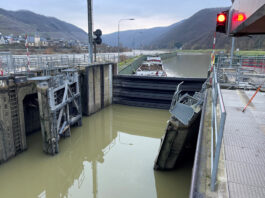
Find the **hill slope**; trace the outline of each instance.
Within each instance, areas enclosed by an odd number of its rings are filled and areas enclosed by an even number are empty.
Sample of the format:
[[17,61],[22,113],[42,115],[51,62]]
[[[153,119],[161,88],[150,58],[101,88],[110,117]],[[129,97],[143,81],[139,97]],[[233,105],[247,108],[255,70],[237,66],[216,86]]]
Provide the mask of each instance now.
[[[153,42],[153,46],[156,48],[172,48],[176,46],[177,45],[182,45],[185,47],[189,44],[190,48],[195,48],[197,47],[193,45],[199,45],[201,49],[202,48],[210,48],[212,45],[212,39],[211,42],[211,46],[209,46],[209,43],[204,39],[209,37],[209,35],[213,36],[213,33],[215,29],[216,19],[217,13],[227,9],[228,8],[214,8],[210,9],[204,9],[198,12],[186,20],[180,25],[172,29],[163,35],[157,40]],[[199,41],[204,40],[204,43]]]
[[72,39],[75,40],[79,40],[83,42],[87,42],[87,36],[86,32],[79,28],[71,24],[64,22],[53,17],[47,17],[42,15],[36,14],[32,12],[23,10],[19,11],[8,11],[0,8],[0,32],[4,34],[11,34],[11,33],[15,35],[28,33],[29,34],[35,34],[37,31],[41,36],[48,37],[55,39],[64,39],[68,40]]
[[[179,23],[177,23],[167,27],[159,27],[148,29],[141,29],[135,30],[121,31],[120,34],[120,42],[124,47],[135,48],[139,48],[142,46],[146,46],[151,45],[151,44],[153,40],[158,38],[173,28],[179,25]],[[107,34],[108,35],[103,35],[103,42],[109,45],[113,46],[117,46],[117,42],[118,34],[116,31],[115,33]]]
[[[133,47],[133,45],[131,44],[134,37],[138,44],[136,47],[140,47],[139,42],[147,49],[178,48],[181,46],[185,49],[208,49],[212,48],[214,31],[215,31],[217,13],[218,13],[229,8],[211,8],[209,9],[204,9],[196,13],[189,18],[178,23],[172,25],[168,27],[161,28],[157,28],[142,30],[134,30],[121,32],[121,42],[123,46],[128,47]],[[259,49],[265,47],[265,36],[255,36],[251,37],[237,38],[236,41],[236,48],[245,49]],[[216,47],[220,49],[229,49],[231,46],[231,38],[230,38],[223,34],[217,34],[217,40]],[[102,38],[105,38],[105,42],[110,45],[117,45],[117,33],[112,33],[114,34],[106,35]],[[139,32],[144,32],[140,35]]]
[[[184,49],[208,49],[212,48],[213,44],[213,36],[215,31],[216,23],[216,17],[219,12],[229,9],[227,8],[212,8],[210,9],[204,9],[198,12],[186,20],[180,25],[170,30],[166,33],[162,35],[159,39],[153,40],[152,44],[154,44],[148,48],[173,48],[182,45]],[[259,35],[260,36],[244,37],[236,38],[235,47],[242,49],[264,49],[265,45],[265,36]],[[225,34],[221,34],[217,33],[217,37],[216,48],[223,49],[231,49],[231,37],[226,36]]]

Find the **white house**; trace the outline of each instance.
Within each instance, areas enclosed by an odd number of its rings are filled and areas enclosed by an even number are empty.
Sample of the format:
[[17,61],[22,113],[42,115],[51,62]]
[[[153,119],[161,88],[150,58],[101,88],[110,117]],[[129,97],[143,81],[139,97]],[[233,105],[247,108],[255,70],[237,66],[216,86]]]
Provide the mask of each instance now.
[[6,44],[6,42],[4,37],[0,32],[0,45]]
[[40,41],[40,37],[39,36],[35,36],[35,41],[34,39],[35,45],[35,47],[39,47],[41,43]]

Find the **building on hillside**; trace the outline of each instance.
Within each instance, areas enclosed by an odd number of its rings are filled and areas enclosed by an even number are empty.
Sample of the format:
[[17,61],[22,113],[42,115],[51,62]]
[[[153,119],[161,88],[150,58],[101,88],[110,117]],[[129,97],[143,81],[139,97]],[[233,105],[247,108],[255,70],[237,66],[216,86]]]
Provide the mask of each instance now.
[[39,34],[37,33],[36,32],[34,39],[34,46],[37,47],[41,46],[41,39]]
[[67,42],[67,47],[71,47],[69,48],[74,47],[81,47],[81,42],[78,40],[71,40]]
[[24,44],[25,44],[25,37],[21,35],[19,35],[18,38],[19,43]]
[[28,36],[27,38],[28,46],[33,47],[35,46],[35,37],[31,36]]
[[49,45],[48,41],[47,40],[47,39],[41,37],[40,40],[40,46],[44,47],[48,47]]
[[13,35],[12,34],[10,35],[5,37],[7,41],[7,44],[13,44]]
[[20,44],[19,36],[14,36],[13,39],[13,44]]
[[4,37],[0,32],[0,45],[2,45],[6,44],[6,42]]
[[49,44],[47,40],[47,39],[44,38],[37,35],[37,34],[34,36],[28,36],[27,40],[28,42],[28,46],[33,47],[45,47],[49,46]]

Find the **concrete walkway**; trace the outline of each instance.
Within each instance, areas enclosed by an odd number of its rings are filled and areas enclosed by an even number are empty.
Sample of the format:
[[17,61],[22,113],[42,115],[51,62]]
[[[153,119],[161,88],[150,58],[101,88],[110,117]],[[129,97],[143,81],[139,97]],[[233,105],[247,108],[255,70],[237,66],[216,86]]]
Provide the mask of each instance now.
[[225,163],[227,175],[228,187],[229,194],[231,198],[265,198],[265,93],[258,93],[251,104],[247,109],[245,113],[242,113],[242,110],[254,93],[254,91],[232,90],[222,90],[223,97],[227,113],[227,116],[224,134]]

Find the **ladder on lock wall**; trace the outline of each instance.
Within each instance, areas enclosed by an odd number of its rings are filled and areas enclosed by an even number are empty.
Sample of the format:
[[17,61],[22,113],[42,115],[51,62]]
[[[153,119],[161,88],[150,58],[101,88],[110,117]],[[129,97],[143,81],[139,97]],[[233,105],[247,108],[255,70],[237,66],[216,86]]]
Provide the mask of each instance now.
[[10,106],[11,112],[12,127],[14,143],[16,153],[20,152],[22,151],[21,138],[21,134],[20,123],[19,116],[18,101],[17,97],[16,88],[15,87],[11,87],[10,86],[9,91]]

